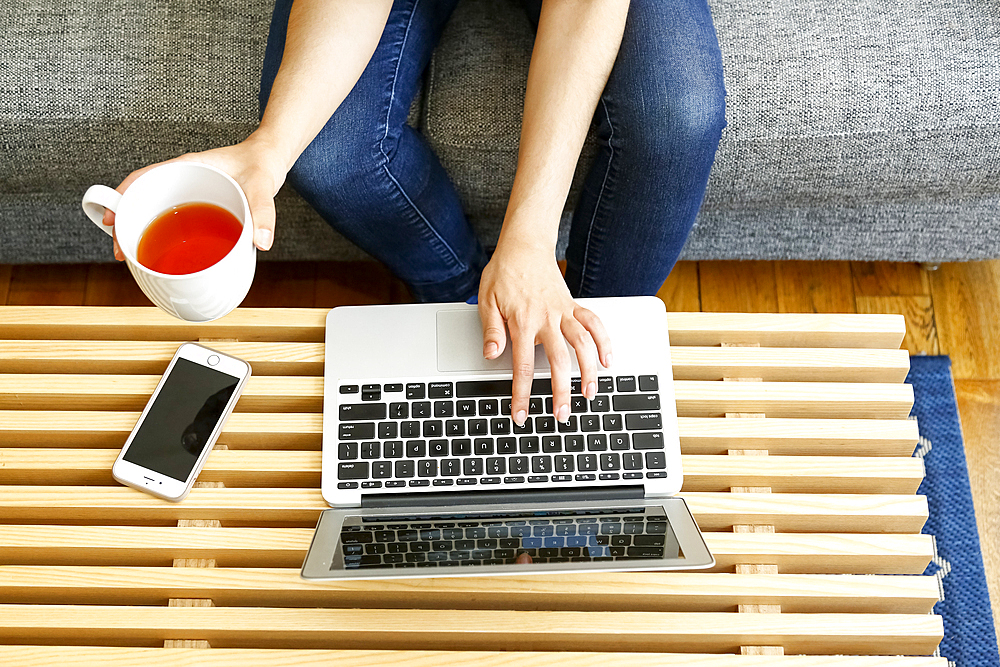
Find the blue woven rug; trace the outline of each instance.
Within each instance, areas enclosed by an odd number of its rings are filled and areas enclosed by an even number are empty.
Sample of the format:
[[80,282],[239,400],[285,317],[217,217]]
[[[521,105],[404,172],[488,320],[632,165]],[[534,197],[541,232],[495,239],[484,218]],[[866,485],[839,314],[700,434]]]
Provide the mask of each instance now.
[[926,476],[917,492],[927,497],[930,516],[922,532],[936,537],[936,553],[925,574],[938,576],[943,598],[933,609],[943,618],[945,636],[940,646],[940,654],[959,667],[997,667],[1000,662],[974,511],[949,359],[945,356],[931,357],[911,357],[911,369],[906,381],[913,385],[915,401],[911,415],[917,418],[921,439],[914,455],[925,459]]

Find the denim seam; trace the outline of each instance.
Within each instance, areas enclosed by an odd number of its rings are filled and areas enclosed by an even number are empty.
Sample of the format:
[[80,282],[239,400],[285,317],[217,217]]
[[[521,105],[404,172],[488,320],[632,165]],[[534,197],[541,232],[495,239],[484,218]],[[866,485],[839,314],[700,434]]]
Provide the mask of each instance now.
[[603,181],[595,202],[594,208],[590,222],[588,226],[586,241],[584,245],[584,254],[581,261],[580,274],[580,282],[578,288],[578,293],[582,293],[583,288],[587,275],[587,263],[590,252],[591,238],[597,215],[603,199],[615,154],[613,145],[614,131],[614,126],[607,108],[605,99],[601,97],[601,104],[610,129],[610,133],[608,139],[608,146],[610,153]]
[[395,88],[403,53],[420,0],[415,0],[411,8],[410,13],[399,50],[390,88],[390,94],[384,123],[385,127],[383,138],[379,142],[379,150],[385,160],[383,170],[414,213],[418,216],[444,249],[453,262],[457,264],[463,274],[469,267],[460,261],[456,253],[434,228],[430,221],[414,203],[397,180],[389,170],[390,159],[384,148],[384,142],[388,136],[392,107],[395,97]]

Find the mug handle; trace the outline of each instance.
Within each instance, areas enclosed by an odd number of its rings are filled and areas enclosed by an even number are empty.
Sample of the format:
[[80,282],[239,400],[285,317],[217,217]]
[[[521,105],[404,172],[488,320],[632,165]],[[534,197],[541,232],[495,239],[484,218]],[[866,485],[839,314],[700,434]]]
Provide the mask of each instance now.
[[102,185],[92,185],[83,196],[82,206],[85,213],[96,225],[110,236],[113,236],[113,226],[104,224],[103,219],[106,208],[115,213],[122,196],[120,193],[109,187]]

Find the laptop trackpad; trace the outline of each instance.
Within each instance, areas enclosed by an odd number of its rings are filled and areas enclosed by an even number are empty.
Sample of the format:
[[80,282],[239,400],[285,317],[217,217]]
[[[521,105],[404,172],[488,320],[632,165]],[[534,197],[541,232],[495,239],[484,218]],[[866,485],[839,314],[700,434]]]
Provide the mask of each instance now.
[[[436,340],[437,344],[437,368],[439,372],[466,372],[499,371],[510,373],[512,368],[512,359],[508,337],[506,348],[501,356],[493,360],[486,360],[482,354],[483,344],[482,327],[477,308],[467,308],[459,310],[441,310],[437,312]],[[538,370],[547,370],[549,366],[543,347],[539,345],[535,347],[534,367]],[[573,365],[576,370],[575,358]]]

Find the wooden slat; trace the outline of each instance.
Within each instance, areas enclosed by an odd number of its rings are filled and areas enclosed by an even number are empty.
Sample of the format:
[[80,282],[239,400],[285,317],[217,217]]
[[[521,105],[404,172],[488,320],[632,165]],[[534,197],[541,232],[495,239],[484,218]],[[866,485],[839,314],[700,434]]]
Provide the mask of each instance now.
[[[0,340],[0,373],[110,374],[161,374],[182,341],[166,341]],[[241,358],[251,364],[253,375],[323,375],[324,345],[320,343],[255,342],[211,341],[204,344],[217,350]]]
[[905,322],[900,315],[861,315],[742,313],[669,313],[668,320],[671,345],[717,345],[723,343],[756,343],[763,347],[846,347],[898,349],[905,333]]
[[686,454],[726,454],[729,449],[762,449],[776,455],[910,456],[915,449],[919,435],[917,423],[911,420],[825,419],[790,419],[774,418],[752,419],[698,418],[679,417],[678,424],[682,452]]
[[635,651],[736,651],[740,645],[781,645],[790,653],[863,653],[876,655],[931,654],[944,635],[941,617],[930,615],[877,614],[758,614],[663,612],[587,612],[587,622],[581,625],[578,612],[544,611],[241,608],[237,607],[155,607],[0,605],[0,640],[34,639],[141,645],[166,639],[201,639],[216,647],[262,647],[502,650],[513,645],[528,650],[614,650],[626,646]]
[[[712,418],[679,418],[678,423],[682,451],[687,454],[724,454],[730,449],[766,449],[775,454],[867,456],[911,456],[919,436],[916,422],[907,420],[815,419],[769,419],[739,420]],[[46,411],[0,410],[0,441],[11,447],[119,447],[138,420],[139,412],[85,411]],[[322,415],[318,413],[235,413],[229,418],[219,442],[237,448],[284,448],[319,449],[322,431]]]
[[[759,377],[767,381],[901,382],[910,368],[906,350],[804,348],[718,347],[679,347],[671,351],[674,379],[715,380],[725,377]],[[111,373],[154,374],[162,372],[181,341],[146,341],[14,340],[0,342],[0,373],[55,373],[72,374],[87,373],[104,374]],[[323,375],[324,345],[320,343],[259,342],[255,343],[219,341],[208,343],[212,347],[250,362],[254,375]]]
[[0,646],[0,662],[26,667],[48,667],[53,664],[68,665],[78,660],[83,664],[99,664],[111,667],[144,667],[157,664],[167,664],[179,667],[244,667],[248,665],[273,666],[322,667],[337,664],[365,667],[391,664],[403,667],[438,667],[442,665],[462,665],[472,667],[546,667],[552,665],[572,665],[576,667],[607,667],[630,666],[756,667],[767,664],[782,667],[800,667],[820,665],[834,667],[947,667],[945,658],[889,656],[746,656],[726,654],[666,653],[559,652],[497,651],[430,651],[247,649],[181,649],[67,646]]
[[257,341],[323,342],[326,311],[321,309],[238,309],[214,322],[195,324],[184,322],[156,308],[146,307],[52,307],[23,306],[4,308],[0,328],[0,337],[7,339],[34,339],[183,340],[197,340],[202,337]]
[[[924,475],[923,461],[917,458],[886,458],[875,468],[867,457],[786,457],[782,456],[750,457],[744,460],[733,457],[684,455],[682,459],[685,491],[725,491],[735,486],[769,487],[775,492],[848,493],[915,493]],[[222,482],[227,487],[320,487],[321,452],[216,450],[210,455],[199,478],[202,482]],[[113,484],[110,469],[120,450],[0,448],[0,484],[65,485]]]
[[[233,338],[243,341],[323,341],[326,311],[322,309],[239,309],[215,322],[200,324],[184,323],[155,308],[121,307],[49,307],[13,306],[4,308],[3,320],[0,324],[0,337],[13,339],[195,340],[202,337]],[[893,315],[769,314],[764,313],[669,313],[668,318],[671,345],[717,345],[723,343],[756,343],[765,347],[821,347],[898,348],[905,332],[903,316]]]
[[[0,521],[134,521],[139,523],[185,519],[216,519],[232,524],[243,522],[280,522],[314,524],[320,511],[328,507],[317,489],[247,489],[195,488],[182,504],[163,501],[124,487],[26,486],[0,486]],[[703,530],[729,529],[735,524],[770,524],[780,531],[793,532],[814,531],[902,533],[919,531],[927,517],[927,503],[923,496],[882,494],[877,495],[714,493],[699,492],[682,494]]]
[[904,380],[909,369],[909,358],[905,350],[824,348],[722,347],[693,347],[676,346],[670,350],[674,380],[720,380],[724,378],[748,377],[759,378],[764,381],[867,382],[898,383]]
[[[40,446],[71,447],[120,447],[137,422],[140,411],[92,411],[0,410],[0,442],[8,446],[36,447]],[[219,439],[219,444],[240,448],[303,449],[319,449],[321,445],[322,425],[322,413],[235,413],[230,416]]]
[[[312,528],[232,528],[157,526],[64,526],[7,525],[0,534],[0,563],[26,565],[120,565],[149,566],[170,565],[175,558],[215,559],[220,567],[300,567],[312,537]],[[784,574],[803,573],[836,574],[877,573],[909,574],[922,572],[933,555],[932,537],[919,534],[854,534],[705,532],[705,540],[717,561],[719,571],[731,571],[736,563],[776,564]]]
[[882,458],[876,468],[869,457],[814,457],[760,456],[736,457],[684,455],[682,459],[685,492],[696,491],[722,491],[734,487],[769,487],[774,493],[915,493],[924,476],[923,460],[915,458]]
[[688,417],[721,417],[728,413],[761,413],[769,417],[785,417],[905,419],[913,405],[912,385],[906,384],[790,382],[706,382],[681,380],[674,383],[678,415]]
[[[902,419],[908,415],[913,402],[911,385],[878,383],[760,382],[748,383],[726,382],[677,381],[674,384],[678,416],[722,416],[731,412],[750,412],[763,413],[770,417],[788,417]],[[82,410],[137,410],[145,405],[159,378],[148,375],[81,375],[1,374],[0,379],[0,409]],[[236,409],[240,411],[320,411],[322,406],[323,377],[255,377],[248,379]]]
[[[138,410],[144,407],[160,378],[153,375],[91,375],[1,374],[0,379],[0,409],[125,410]],[[240,411],[284,411],[291,412],[322,411],[323,377],[252,376],[247,381],[236,408]]]
[[603,573],[517,577],[466,577],[408,580],[317,582],[301,579],[298,568],[208,568],[0,566],[0,597],[6,601],[27,604],[161,604],[169,598],[208,598],[218,606],[272,606],[485,609],[588,611],[732,611],[734,604],[780,604],[786,613],[929,613],[939,597],[936,581],[931,577],[870,575],[760,575],[681,573]]

